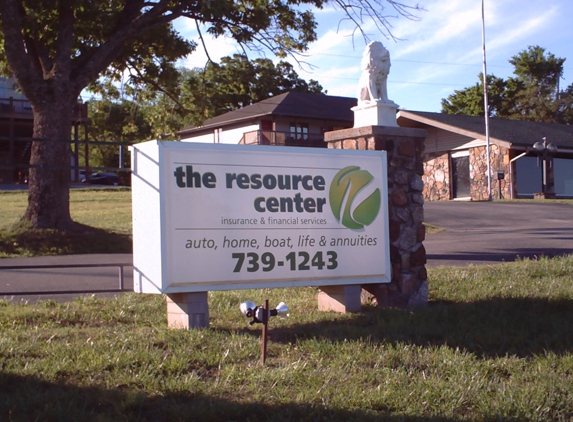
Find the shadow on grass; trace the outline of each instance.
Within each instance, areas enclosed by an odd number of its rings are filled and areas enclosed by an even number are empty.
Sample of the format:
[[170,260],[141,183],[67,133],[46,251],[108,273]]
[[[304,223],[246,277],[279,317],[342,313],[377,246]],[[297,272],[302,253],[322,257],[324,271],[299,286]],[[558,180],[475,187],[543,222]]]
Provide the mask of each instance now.
[[6,255],[23,256],[58,255],[107,253],[132,253],[132,240],[130,235],[112,232],[76,223],[76,230],[66,232],[50,229],[35,229],[27,227],[17,227],[4,231],[0,231],[0,248]]
[[518,298],[493,298],[469,303],[448,303],[444,302],[432,303],[427,307],[411,309],[383,309],[370,307],[350,318],[286,327],[271,328],[269,339],[274,342],[294,343],[298,340],[316,338],[328,339],[335,342],[365,339],[383,343],[402,343],[423,346],[446,346],[468,351],[482,357],[493,357],[511,355],[526,357],[547,352],[561,354],[573,351],[573,332],[570,325],[573,320],[573,301],[569,300],[552,301],[540,299]]
[[0,419],[14,421],[92,421],[96,420],[147,421],[294,421],[417,421],[428,420],[440,422],[453,421],[445,418],[424,418],[395,416],[391,415],[391,410],[382,408],[367,411],[326,408],[320,405],[291,403],[285,404],[246,403],[198,394],[191,392],[184,394],[172,393],[151,397],[139,392],[120,387],[112,389],[106,389],[95,387],[79,387],[43,381],[33,377],[24,377],[10,374],[0,373]]

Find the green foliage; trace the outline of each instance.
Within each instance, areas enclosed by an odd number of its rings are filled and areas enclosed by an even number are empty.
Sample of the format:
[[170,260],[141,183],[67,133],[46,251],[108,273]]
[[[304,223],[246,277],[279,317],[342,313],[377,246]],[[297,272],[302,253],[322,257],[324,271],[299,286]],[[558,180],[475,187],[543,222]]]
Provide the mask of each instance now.
[[[134,102],[121,99],[113,102],[108,96],[100,100],[96,100],[88,102],[88,114],[91,120],[88,126],[89,138],[102,142],[123,142],[131,144],[151,139],[152,128],[150,124],[142,113],[139,106]],[[113,145],[90,145],[89,161],[91,167],[117,167],[119,162],[119,146]],[[84,160],[84,151],[85,145],[80,144],[80,152],[79,156],[82,164]],[[129,168],[129,155],[125,153],[123,165]],[[125,152],[128,148],[123,146]],[[81,131],[86,130],[82,126]]]
[[[477,420],[566,421],[573,419],[573,339],[570,333],[570,322],[573,317],[573,285],[571,281],[572,256],[552,259],[527,260],[493,266],[433,269],[429,271],[431,299],[428,307],[412,309],[382,309],[367,306],[359,313],[345,315],[316,311],[316,287],[219,292],[209,292],[211,327],[205,330],[169,330],[166,325],[166,302],[161,295],[122,294],[114,298],[83,297],[73,302],[0,303],[0,354],[3,363],[0,378],[0,415],[8,420],[84,421],[99,420],[151,421],[193,420],[362,421],[473,421]],[[290,307],[290,318],[270,320],[267,365],[260,366],[260,326],[249,327],[238,306],[246,298],[260,303],[267,298],[272,306],[285,299]]]
[[[474,116],[484,116],[484,101],[483,72],[478,75],[479,81],[474,86],[461,90],[457,90],[446,99],[442,99],[442,112],[449,114],[460,114]],[[507,110],[512,108],[512,100],[518,88],[513,81],[507,81],[489,74],[487,77],[488,93],[488,105],[490,116],[505,117]]]
[[[558,93],[558,83],[561,77],[565,59],[556,57],[539,46],[531,46],[512,57],[509,61],[514,67],[515,77],[511,77],[506,80],[491,75],[487,75],[489,116],[546,122],[573,123],[571,111],[573,107],[572,85],[565,90]],[[477,116],[484,116],[484,99],[483,74],[480,74],[478,83],[472,87],[456,91],[446,99],[442,99],[442,112],[450,114],[459,114]]]
[[276,66],[270,59],[261,59],[249,60],[246,56],[236,54],[231,57],[223,57],[220,64],[209,62],[204,70],[196,69],[183,73],[181,103],[189,113],[186,121],[198,126],[205,120],[216,116],[263,100],[282,93],[291,91],[321,93],[323,88],[314,80],[307,82],[300,78],[290,63],[281,60]]
[[[95,92],[103,96],[101,100],[90,100],[90,135],[93,139],[132,142],[153,139],[177,139],[177,132],[187,125],[201,125],[205,120],[288,91],[322,93],[322,88],[314,79],[307,82],[300,78],[290,63],[281,60],[276,66],[270,59],[261,59],[249,60],[246,56],[237,54],[232,57],[223,57],[220,63],[208,63],[205,69],[178,69],[167,79],[159,77],[130,78],[122,82],[119,89],[115,78],[101,79],[94,87]],[[117,162],[117,157],[111,157],[112,162]],[[104,154],[104,152],[93,151],[97,154]]]

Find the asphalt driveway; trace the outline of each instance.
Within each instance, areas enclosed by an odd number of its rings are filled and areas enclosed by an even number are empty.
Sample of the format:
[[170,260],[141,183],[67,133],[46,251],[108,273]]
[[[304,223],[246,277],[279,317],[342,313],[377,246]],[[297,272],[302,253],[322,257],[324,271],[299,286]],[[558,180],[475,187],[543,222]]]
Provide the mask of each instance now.
[[573,253],[573,204],[548,203],[540,200],[539,202],[461,202],[457,201],[439,202],[428,202],[424,204],[425,222],[446,229],[441,233],[427,235],[424,244],[427,254],[429,267],[442,266],[463,266],[471,264],[486,264],[513,261],[518,257],[553,256]]

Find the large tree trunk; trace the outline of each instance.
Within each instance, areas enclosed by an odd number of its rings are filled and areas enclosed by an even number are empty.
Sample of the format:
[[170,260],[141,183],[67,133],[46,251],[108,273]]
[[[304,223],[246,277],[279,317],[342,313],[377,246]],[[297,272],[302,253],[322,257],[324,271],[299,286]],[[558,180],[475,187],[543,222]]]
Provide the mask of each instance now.
[[65,97],[54,101],[41,101],[39,105],[32,102],[34,114],[34,135],[35,140],[32,145],[29,175],[28,206],[22,220],[29,223],[36,228],[50,228],[68,231],[74,228],[69,209],[69,190],[71,157],[70,140],[72,121],[72,101]]

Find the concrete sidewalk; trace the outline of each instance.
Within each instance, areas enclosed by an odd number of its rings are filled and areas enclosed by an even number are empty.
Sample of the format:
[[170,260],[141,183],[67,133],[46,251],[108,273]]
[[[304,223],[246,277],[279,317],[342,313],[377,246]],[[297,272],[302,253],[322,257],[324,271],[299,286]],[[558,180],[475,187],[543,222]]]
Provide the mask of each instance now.
[[[123,275],[123,289],[129,291],[133,290],[133,270],[131,254],[91,254],[89,255],[75,255],[53,256],[22,258],[0,259],[0,298],[15,300],[23,300],[36,301],[40,299],[68,300],[84,294],[88,295],[93,294],[88,292],[97,292],[98,296],[112,296],[118,293],[120,286],[120,270]],[[87,267],[65,268],[5,269],[5,267],[16,266],[49,266],[51,265],[85,265]],[[40,291],[44,294],[36,294]]]

